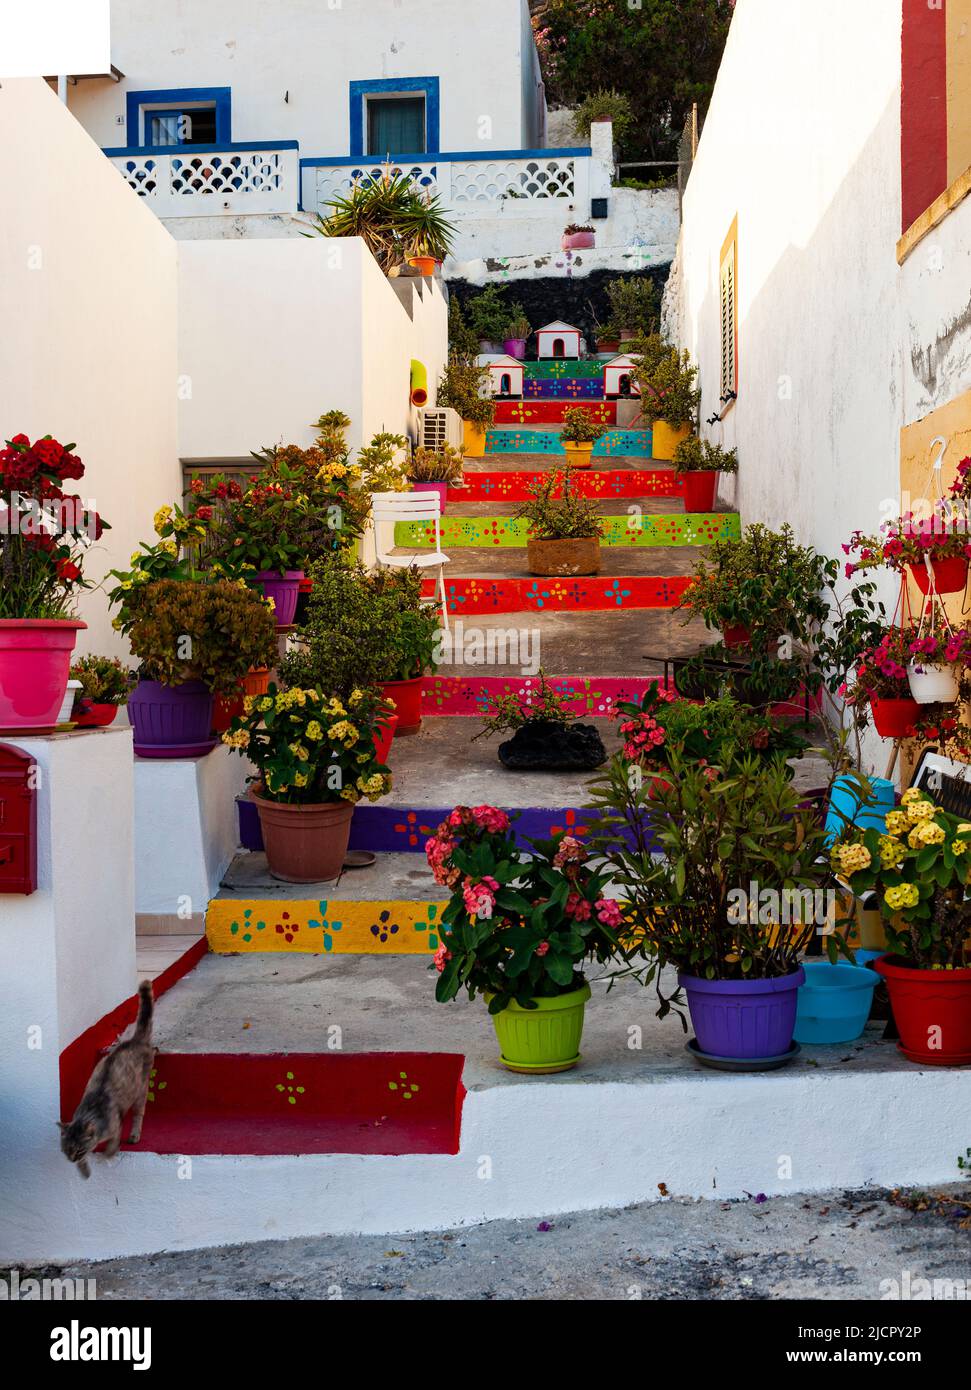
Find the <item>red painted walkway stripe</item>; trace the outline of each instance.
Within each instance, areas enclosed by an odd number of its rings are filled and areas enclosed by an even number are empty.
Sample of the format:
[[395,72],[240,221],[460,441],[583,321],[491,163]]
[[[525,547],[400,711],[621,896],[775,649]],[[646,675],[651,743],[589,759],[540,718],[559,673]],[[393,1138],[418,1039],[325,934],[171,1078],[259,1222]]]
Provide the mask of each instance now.
[[902,200],[902,230],[906,230],[947,187],[948,152],[947,81],[947,18],[945,5],[935,9],[925,0],[903,0],[901,130]]
[[495,425],[533,425],[562,424],[565,420],[565,412],[569,409],[581,409],[593,420],[600,424],[615,425],[617,421],[617,406],[615,401],[549,400],[538,399],[516,402],[499,400],[496,404]]
[[141,1140],[133,1151],[173,1154],[312,1154],[347,1153],[381,1155],[454,1154],[459,1150],[462,1108],[466,1091],[461,1083],[465,1057],[459,1054],[404,1052],[347,1054],[157,1054]]
[[[683,497],[683,482],[671,469],[611,470],[593,470],[573,473],[572,484],[577,494],[585,497],[604,498]],[[548,479],[549,471],[512,471],[508,472],[466,472],[463,486],[448,492],[449,503],[519,501],[528,499],[535,485]]]
[[[547,579],[515,578],[511,579],[459,578],[446,581],[448,613],[462,616],[475,614],[581,610],[586,611],[674,608],[691,581],[689,577],[624,576],[620,577],[601,576],[581,579]],[[427,598],[435,595],[434,581],[425,581],[423,592]]]
[[[523,697],[531,692],[538,692],[541,683],[538,677],[492,677],[474,676],[461,678],[432,676],[423,681],[422,702],[423,714],[427,716],[459,716],[482,717],[489,700],[505,694],[513,694]],[[612,717],[618,702],[641,701],[646,690],[662,678],[656,676],[623,678],[571,677],[547,677],[547,683],[557,694],[567,697],[569,708],[575,713],[589,717]]]

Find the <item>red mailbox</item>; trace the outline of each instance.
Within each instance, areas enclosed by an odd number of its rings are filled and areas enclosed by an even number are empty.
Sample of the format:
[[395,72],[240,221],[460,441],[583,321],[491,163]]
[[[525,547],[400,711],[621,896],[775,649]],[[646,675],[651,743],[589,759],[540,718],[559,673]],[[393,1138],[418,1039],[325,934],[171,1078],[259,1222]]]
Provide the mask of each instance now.
[[35,760],[18,748],[0,743],[0,894],[32,894],[37,886],[37,805]]

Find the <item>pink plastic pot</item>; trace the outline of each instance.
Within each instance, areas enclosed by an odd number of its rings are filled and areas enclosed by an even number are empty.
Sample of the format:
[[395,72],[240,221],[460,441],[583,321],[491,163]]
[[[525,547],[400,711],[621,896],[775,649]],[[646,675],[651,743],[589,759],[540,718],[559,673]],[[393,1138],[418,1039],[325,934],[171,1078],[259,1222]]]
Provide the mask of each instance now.
[[596,243],[595,232],[584,231],[564,235],[562,239],[562,250],[594,249]]
[[85,622],[73,620],[0,619],[0,730],[47,730],[55,727],[67,688],[71,656],[79,630],[86,628]]
[[518,360],[524,360],[526,355],[527,340],[517,338],[515,339],[509,339],[504,341],[504,350],[506,354]]

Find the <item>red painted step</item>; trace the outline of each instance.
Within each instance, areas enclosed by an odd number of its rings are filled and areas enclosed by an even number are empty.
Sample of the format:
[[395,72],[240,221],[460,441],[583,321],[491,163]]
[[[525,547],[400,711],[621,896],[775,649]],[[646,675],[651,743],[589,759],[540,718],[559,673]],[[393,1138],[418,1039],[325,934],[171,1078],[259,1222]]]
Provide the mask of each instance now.
[[[683,480],[670,469],[623,470],[593,469],[572,474],[571,486],[578,495],[595,498],[683,497]],[[478,472],[468,471],[464,475],[464,487],[449,490],[448,501],[452,503],[526,500],[535,486],[549,478],[549,473],[541,471]]]
[[409,1052],[346,1054],[157,1054],[140,1143],[126,1148],[136,1152],[195,1155],[216,1154],[282,1155],[335,1153],[385,1155],[458,1153],[464,1092],[462,1083],[463,1055]]
[[[690,577],[642,576],[601,576],[587,578],[515,578],[459,577],[446,581],[447,607],[450,614],[462,616],[474,614],[584,610],[655,609],[675,607],[691,581]],[[423,585],[423,597],[433,598],[436,593],[436,582],[427,579]]]
[[496,403],[495,425],[538,425],[563,424],[567,409],[581,409],[596,423],[614,426],[617,421],[617,407],[614,401],[527,400],[523,401],[500,401]]

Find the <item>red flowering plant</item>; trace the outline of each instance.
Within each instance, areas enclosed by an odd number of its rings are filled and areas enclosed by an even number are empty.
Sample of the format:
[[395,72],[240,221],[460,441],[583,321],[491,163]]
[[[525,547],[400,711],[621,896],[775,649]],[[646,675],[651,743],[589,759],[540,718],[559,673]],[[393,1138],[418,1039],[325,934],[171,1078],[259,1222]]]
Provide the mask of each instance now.
[[561,833],[549,841],[530,841],[531,851],[524,851],[516,841],[506,812],[493,807],[457,807],[426,844],[426,854],[437,882],[451,889],[451,897],[442,917],[442,943],[434,958],[439,974],[435,998],[448,1003],[465,987],[471,1000],[480,992],[487,998],[490,1014],[500,1013],[514,1001],[524,1009],[536,1009],[536,1000],[568,994],[584,985],[583,963],[589,959],[604,964],[620,952],[621,906],[605,894],[609,876],[590,867],[587,850],[576,838]]
[[856,531],[842,548],[846,556],[859,555],[858,559],[848,561],[845,567],[846,578],[852,577],[855,573],[884,565],[898,573],[910,565],[923,565],[925,558],[934,561],[958,558],[971,558],[971,533],[966,515],[955,511],[950,503],[937,502],[931,515],[919,517],[909,513],[884,525],[881,536],[873,536]]
[[85,553],[109,526],[94,509],[75,494],[64,491],[64,483],[84,477],[84,463],[73,453],[74,445],[63,445],[49,435],[31,442],[27,435],[17,434],[0,451],[0,619],[65,619],[73,614],[75,593],[91,586],[81,575]]

